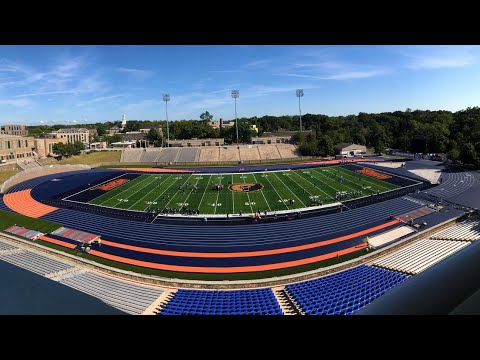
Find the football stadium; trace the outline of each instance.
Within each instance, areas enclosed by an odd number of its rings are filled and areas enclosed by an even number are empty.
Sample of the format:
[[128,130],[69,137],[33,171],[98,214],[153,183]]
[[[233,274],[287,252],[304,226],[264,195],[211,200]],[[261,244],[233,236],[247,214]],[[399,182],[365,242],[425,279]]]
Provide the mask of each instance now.
[[[392,161],[376,155],[362,158],[289,162],[272,164],[213,166],[152,165],[140,167],[130,162],[120,162],[116,166],[91,168],[85,165],[62,165],[34,167],[17,174],[4,183],[0,205],[3,213],[18,216],[5,223],[0,244],[0,260],[32,272],[96,298],[123,313],[171,315],[223,315],[354,314],[365,308],[376,299],[473,243],[480,235],[480,222],[470,194],[477,189],[478,174],[426,160],[400,159]],[[122,158],[131,150],[124,149]]]
[[0,75],[0,315],[155,315],[157,319],[189,315],[299,315],[347,315],[354,320],[366,315],[480,314],[480,109],[474,81],[480,72],[480,46],[327,45],[97,45],[1,46]]

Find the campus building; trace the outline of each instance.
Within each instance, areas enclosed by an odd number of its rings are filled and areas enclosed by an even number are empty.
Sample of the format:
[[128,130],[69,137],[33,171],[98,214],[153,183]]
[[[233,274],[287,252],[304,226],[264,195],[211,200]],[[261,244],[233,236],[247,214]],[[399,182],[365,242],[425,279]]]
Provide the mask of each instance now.
[[23,136],[27,136],[28,134],[28,130],[26,130],[26,126],[24,125],[1,125],[0,128],[0,135],[10,135]]
[[31,158],[35,158],[34,145],[34,141],[33,137],[25,137],[12,135],[0,134],[0,163],[14,163],[18,160],[22,161]]
[[67,128],[63,129],[60,129],[56,131],[46,134],[47,138],[51,138],[58,139],[63,138],[67,139],[67,143],[74,143],[79,141],[85,144],[89,144],[90,140],[90,133],[88,129],[84,128]]
[[358,155],[366,154],[367,151],[366,146],[357,144],[347,143],[339,143],[335,145],[335,150],[337,155],[345,156],[350,157]]
[[53,146],[58,143],[62,143],[66,144],[68,139],[64,138],[55,139],[49,138],[42,138],[40,139],[34,139],[34,145],[35,151],[38,155],[39,158],[43,158],[54,155]]
[[209,139],[177,139],[171,140],[168,142],[168,146],[173,147],[192,147],[213,146],[223,146],[224,144],[224,138],[211,138],[213,139],[207,138]]

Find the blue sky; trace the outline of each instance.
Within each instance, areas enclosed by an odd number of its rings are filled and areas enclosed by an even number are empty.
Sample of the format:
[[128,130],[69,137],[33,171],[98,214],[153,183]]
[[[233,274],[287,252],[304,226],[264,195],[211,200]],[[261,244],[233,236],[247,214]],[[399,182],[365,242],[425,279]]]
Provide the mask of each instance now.
[[341,115],[411,109],[448,110],[455,111],[479,105],[480,95],[480,46],[317,46],[295,45],[271,46],[259,45],[185,46],[97,46],[0,46],[0,124],[49,124],[115,121],[120,119],[123,112],[129,120],[165,119],[165,108],[162,98],[162,93],[169,93],[171,98],[168,107],[170,120],[187,119],[199,119],[201,112],[208,111],[216,118],[234,119],[234,101],[231,97],[231,89],[238,89],[237,112],[239,117],[298,114],[298,100],[295,96],[295,89],[303,87],[302,113]]

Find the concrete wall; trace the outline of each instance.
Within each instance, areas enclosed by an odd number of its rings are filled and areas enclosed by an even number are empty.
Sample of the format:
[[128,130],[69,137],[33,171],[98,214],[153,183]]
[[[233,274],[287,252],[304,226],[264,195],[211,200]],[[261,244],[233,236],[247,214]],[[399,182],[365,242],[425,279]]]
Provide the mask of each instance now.
[[51,166],[40,167],[28,169],[21,172],[8,179],[1,185],[0,189],[0,193],[3,193],[11,187],[21,182],[42,176],[47,175],[72,171],[85,170],[89,170],[91,166],[85,165],[49,165]]

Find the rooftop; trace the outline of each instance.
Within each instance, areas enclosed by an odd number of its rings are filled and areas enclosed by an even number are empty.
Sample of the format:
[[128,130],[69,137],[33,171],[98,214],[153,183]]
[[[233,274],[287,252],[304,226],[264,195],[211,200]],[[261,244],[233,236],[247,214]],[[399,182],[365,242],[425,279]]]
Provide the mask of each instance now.
[[[15,135],[1,134],[0,133],[0,138],[24,138],[24,136]],[[29,137],[28,135],[27,137]]]

